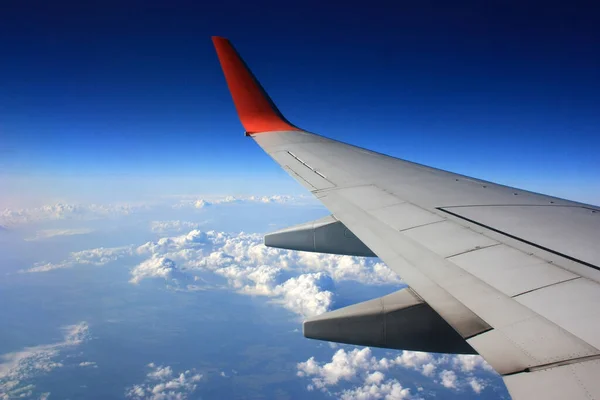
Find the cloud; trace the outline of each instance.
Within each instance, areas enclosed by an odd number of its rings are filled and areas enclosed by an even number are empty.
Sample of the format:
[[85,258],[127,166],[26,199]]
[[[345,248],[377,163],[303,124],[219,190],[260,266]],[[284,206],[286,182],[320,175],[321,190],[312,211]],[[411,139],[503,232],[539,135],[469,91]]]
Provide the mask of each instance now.
[[89,328],[87,322],[80,322],[80,323],[63,327],[63,340],[59,342],[31,347],[27,347],[19,351],[5,354],[0,357],[0,399],[4,400],[17,397],[28,397],[32,395],[35,386],[31,384],[25,385],[23,382],[41,373],[46,373],[63,366],[62,362],[55,360],[61,351],[68,348],[77,346],[89,338]]
[[[387,370],[394,365],[393,361],[385,358],[378,360],[373,356],[369,347],[361,349],[357,349],[347,352],[342,349],[336,351],[332,358],[331,362],[322,364],[315,361],[313,356],[305,362],[297,363],[298,377],[311,377],[311,384],[306,388],[310,390],[318,389],[342,399],[403,399],[411,397],[410,389],[404,387],[395,379],[386,380],[383,371]],[[329,387],[336,386],[342,382],[358,382],[363,382],[351,389],[345,389],[331,391]]]
[[342,349],[336,351],[332,358],[331,362],[327,363],[321,365],[312,357],[305,362],[301,362],[297,366],[299,376],[314,376],[311,381],[316,388],[323,388],[327,386],[336,385],[341,381],[349,381],[353,380],[359,375],[365,375],[366,380],[369,370],[387,369],[383,366],[380,366],[377,361],[372,355],[370,348],[367,347],[360,350],[356,349],[348,352]]
[[333,281],[330,276],[322,272],[305,274],[291,278],[275,288],[273,294],[278,295],[282,297],[282,302],[286,308],[306,317],[317,315],[327,312],[333,303],[334,293],[330,290],[333,286]]
[[414,351],[403,351],[400,355],[395,358],[393,362],[395,364],[421,372],[424,376],[432,376],[436,368],[436,361],[433,355],[430,353]]
[[[226,278],[227,286],[243,294],[269,297],[293,312],[307,317],[324,313],[332,308],[335,299],[334,290],[336,281],[355,281],[372,285],[399,284],[403,281],[378,259],[292,251],[265,247],[262,235],[241,232],[236,234],[195,229],[185,234],[160,238],[137,247],[131,246],[92,249],[71,253],[66,260],[56,263],[40,263],[23,272],[44,272],[81,265],[91,265],[100,266],[127,257],[135,256],[147,258],[132,269],[130,282],[136,284],[146,279],[160,278],[166,281],[168,285],[179,289],[196,290],[203,288],[197,283],[192,286],[191,281],[201,282],[200,275],[208,273]],[[179,226],[176,224],[157,224],[156,226]]]
[[79,363],[80,368],[81,367],[90,367],[97,368],[97,364],[96,362],[86,361]]
[[155,255],[138,265],[131,271],[132,279],[131,277],[130,282],[136,284],[146,278],[163,278],[166,282],[178,287],[182,283],[185,281],[191,281],[192,277],[179,270],[175,262],[168,258]]
[[150,223],[151,231],[153,232],[162,234],[167,233],[179,233],[196,229],[198,229],[204,224],[201,222],[196,222],[173,220],[167,221],[153,221]]
[[[185,234],[162,238],[137,247],[131,246],[92,249],[71,253],[66,260],[56,263],[39,263],[22,272],[44,272],[81,265],[101,266],[133,255],[150,257],[132,269],[130,282],[137,284],[145,279],[160,278],[170,284],[181,288],[184,282],[189,290],[197,287],[189,283],[199,272],[210,272],[226,278],[229,285],[243,294],[267,296],[291,310],[303,316],[317,315],[330,310],[334,302],[334,281],[353,280],[368,284],[381,284],[400,283],[398,276],[376,259],[300,252],[264,247],[262,235],[242,233],[234,234],[212,231],[205,232],[195,229]],[[178,224],[156,224],[161,227]]]
[[193,230],[184,235],[162,238],[156,241],[147,243],[137,248],[137,254],[158,254],[166,256],[177,261],[182,260],[191,268],[214,270],[232,265],[249,268],[257,268],[264,265],[269,266],[275,266],[285,271],[318,272],[325,272],[336,281],[353,280],[368,284],[398,284],[402,282],[400,278],[384,264],[375,258],[364,258],[360,257],[293,251],[266,247],[263,243],[263,236],[259,234],[242,233],[230,234],[225,232]]
[[163,207],[179,209],[184,208],[203,208],[215,205],[228,205],[250,203],[288,204],[293,205],[316,204],[316,199],[311,196],[294,196],[277,194],[268,196],[180,196],[164,196],[168,198],[180,198],[173,204],[173,199],[169,200],[162,199],[157,201],[147,202],[125,203],[92,204],[59,202],[38,207],[24,208],[6,208],[0,211],[0,226],[4,228],[17,225],[60,220],[93,220],[125,216],[135,213],[144,212]]
[[35,208],[17,209],[5,209],[0,212],[0,222],[6,225],[14,225],[56,220],[90,220],[127,215],[136,212],[149,210],[151,206],[143,203],[135,204],[122,203],[108,204],[83,204],[61,203],[56,203]]
[[471,372],[478,368],[482,368],[489,371],[493,371],[493,369],[481,356],[471,355],[456,355],[453,360],[454,367],[459,368],[463,372]]
[[101,266],[135,254],[133,246],[122,246],[124,247],[104,248],[103,247],[75,252],[70,253],[69,257],[65,260],[57,263],[49,263],[45,262],[37,263],[31,268],[18,271],[23,273],[46,272],[58,269],[71,268],[77,265],[86,265]]
[[285,204],[300,204],[309,203],[312,199],[314,202],[314,198],[305,196],[276,195],[264,196],[232,196],[205,196],[201,197],[195,196],[191,197],[187,196],[174,205],[173,208],[196,208],[201,209],[216,205],[240,204],[244,203]]
[[[266,296],[270,297],[287,308],[301,315],[312,316],[328,311],[334,303],[334,295],[333,290],[335,281],[353,280],[369,284],[380,284],[401,283],[399,277],[377,259],[301,252],[264,247],[262,235],[245,233],[231,234],[225,232],[192,230],[187,234],[163,238],[140,246],[134,251],[140,255],[147,255],[151,257],[132,270],[132,283],[138,283],[145,278],[162,277],[161,273],[176,271],[175,264],[182,267],[176,270],[193,275],[197,273],[210,272],[226,278],[229,286],[244,294]],[[174,263],[164,267],[164,257]]]
[[457,382],[457,377],[455,372],[450,370],[443,370],[439,375],[441,382],[442,385],[447,388],[451,388],[455,389],[456,387]]
[[381,379],[377,382],[368,382],[369,378],[366,379],[364,385],[350,390],[345,390],[340,393],[340,398],[343,400],[364,400],[377,399],[396,400],[407,399],[413,397],[410,392],[410,389],[404,388],[402,386],[396,379],[393,379],[382,382],[384,375],[379,372],[375,372],[374,374],[382,374],[376,377]]
[[[473,372],[482,372],[491,375],[496,373],[487,369],[486,364],[478,361],[468,363],[474,367],[459,377],[452,367],[463,373],[460,367],[465,359],[458,356],[442,355],[422,352],[404,351],[394,358],[378,358],[374,356],[369,348],[365,347],[361,349],[355,348],[350,351],[343,349],[336,350],[329,362],[319,362],[313,357],[297,364],[297,376],[311,379],[307,390],[319,390],[340,398],[354,399],[407,398],[412,397],[410,388],[405,387],[395,378],[386,378],[386,373],[398,373],[399,368],[414,370],[431,379],[432,383],[437,384],[443,388],[459,391],[472,390],[476,393],[480,393],[487,386],[485,378],[473,376]],[[350,389],[341,388],[343,383],[355,385]],[[438,375],[434,373],[437,368],[443,369]],[[416,391],[420,391],[419,387],[415,387]]]
[[36,232],[35,236],[24,239],[27,241],[36,241],[58,236],[66,236],[81,235],[88,234],[94,231],[93,229],[85,228],[78,228],[80,229],[74,228],[76,229],[56,229],[40,230]]
[[192,370],[187,370],[183,372],[175,373],[170,366],[161,366],[151,363],[147,365],[150,369],[143,383],[134,385],[128,388],[125,393],[127,398],[138,400],[178,400],[187,399],[197,388],[197,383],[202,380],[202,375],[196,373]]
[[474,392],[478,394],[486,387],[484,381],[475,377],[470,377],[472,378],[468,378],[468,382]]

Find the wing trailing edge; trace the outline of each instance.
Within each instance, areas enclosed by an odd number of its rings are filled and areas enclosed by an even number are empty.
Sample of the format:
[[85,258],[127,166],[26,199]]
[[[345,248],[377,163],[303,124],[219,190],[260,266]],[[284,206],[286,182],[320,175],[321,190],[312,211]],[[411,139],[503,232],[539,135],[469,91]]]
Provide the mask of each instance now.
[[245,129],[247,134],[251,134],[272,131],[299,131],[300,129],[291,124],[280,112],[228,39],[221,37],[213,36],[212,40],[214,45],[240,120]]

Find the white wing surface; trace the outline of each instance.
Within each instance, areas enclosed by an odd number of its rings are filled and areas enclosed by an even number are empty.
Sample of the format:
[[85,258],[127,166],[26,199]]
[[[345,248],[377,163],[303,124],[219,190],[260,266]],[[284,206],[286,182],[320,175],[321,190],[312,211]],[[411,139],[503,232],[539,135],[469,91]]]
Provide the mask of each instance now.
[[449,351],[480,354],[502,376],[513,398],[600,399],[600,219],[600,208],[488,182],[394,158],[307,132],[293,125],[283,117],[228,41],[222,38],[212,38],[238,113],[248,135],[288,173],[323,203],[333,214],[328,220],[308,223],[266,236],[266,243],[280,247],[345,254],[377,255],[411,287],[390,296],[328,313],[305,322],[305,336],[342,342],[429,351]]

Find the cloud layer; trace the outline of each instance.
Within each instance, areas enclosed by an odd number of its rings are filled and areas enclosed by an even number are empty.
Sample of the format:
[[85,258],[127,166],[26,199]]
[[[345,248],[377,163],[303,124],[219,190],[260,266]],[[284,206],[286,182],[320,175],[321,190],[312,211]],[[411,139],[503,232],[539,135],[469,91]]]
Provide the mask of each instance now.
[[62,202],[29,208],[6,208],[0,211],[0,226],[4,227],[41,222],[61,220],[94,220],[126,216],[134,213],[145,212],[160,208],[180,209],[185,208],[203,208],[218,205],[230,205],[247,203],[284,204],[296,205],[315,204],[316,200],[311,196],[294,196],[277,194],[268,196],[204,196],[200,195],[190,196],[171,196],[153,201],[129,203],[128,202],[101,204],[70,203]]
[[[21,272],[48,272],[53,270],[78,266],[101,266],[124,258],[142,257],[146,259],[131,269],[131,283],[138,284],[147,279],[161,278],[172,288],[197,290],[199,276],[206,273],[224,278],[228,286],[243,294],[269,297],[286,308],[304,316],[318,315],[331,309],[335,300],[334,290],[336,281],[355,281],[373,285],[401,284],[400,278],[377,259],[293,251],[264,247],[262,235],[243,233],[232,234],[223,232],[211,231],[206,232],[195,229],[185,234],[166,237],[136,247],[132,245],[112,248],[98,248],[71,253],[67,259],[57,263],[39,263]],[[156,224],[161,227],[170,226],[181,227],[187,224],[171,222],[167,224]]]
[[[150,258],[132,269],[132,282],[138,283],[144,279],[156,277],[173,281],[174,285],[181,282],[182,273],[192,274],[209,272],[226,278],[229,286],[244,294],[266,296],[270,297],[292,311],[305,316],[315,315],[328,311],[334,303],[334,291],[335,281],[352,280],[370,284],[380,284],[401,283],[399,277],[378,260],[357,257],[299,252],[264,247],[262,235],[245,233],[233,234],[223,232],[194,230],[184,235],[163,238],[140,246],[136,250],[137,255],[150,255]],[[175,272],[179,273],[178,278],[173,277]]]
[[68,258],[66,260],[56,263],[51,263],[43,262],[37,263],[32,267],[28,269],[19,271],[23,273],[46,272],[58,269],[70,268],[79,265],[85,265],[102,266],[126,257],[134,255],[135,246],[121,246],[123,247],[103,248],[103,247],[75,252],[70,253]]
[[56,203],[35,208],[19,209],[5,209],[0,212],[0,223],[7,225],[14,225],[44,221],[59,220],[90,220],[128,215],[134,212],[147,210],[151,207],[146,204],[133,204],[127,203],[105,204],[84,204]]
[[80,323],[63,327],[64,337],[62,341],[54,343],[25,348],[19,351],[5,354],[0,357],[0,399],[4,400],[19,397],[28,397],[32,395],[35,388],[34,384],[26,384],[26,381],[41,373],[46,373],[58,368],[63,367],[63,365],[57,358],[61,351],[77,346],[89,338],[89,328],[86,322],[80,322]]
[[37,241],[59,236],[67,236],[82,235],[92,233],[94,229],[84,228],[75,228],[73,229],[54,229],[40,230],[36,232],[35,236],[30,237],[25,239],[27,241]]
[[184,198],[174,205],[173,208],[187,208],[191,207],[196,208],[205,208],[215,205],[238,204],[244,203],[287,204],[306,202],[309,198],[312,199],[312,197],[281,195],[272,195],[270,196],[218,196],[198,197]]

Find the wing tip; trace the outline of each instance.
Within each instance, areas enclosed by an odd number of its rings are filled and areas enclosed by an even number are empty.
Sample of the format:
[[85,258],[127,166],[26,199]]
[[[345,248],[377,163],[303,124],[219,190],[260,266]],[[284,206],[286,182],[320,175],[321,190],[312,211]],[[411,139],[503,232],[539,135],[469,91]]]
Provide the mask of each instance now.
[[211,36],[214,45],[228,86],[241,122],[248,134],[272,131],[301,130],[292,124],[282,115],[229,40],[221,36]]

